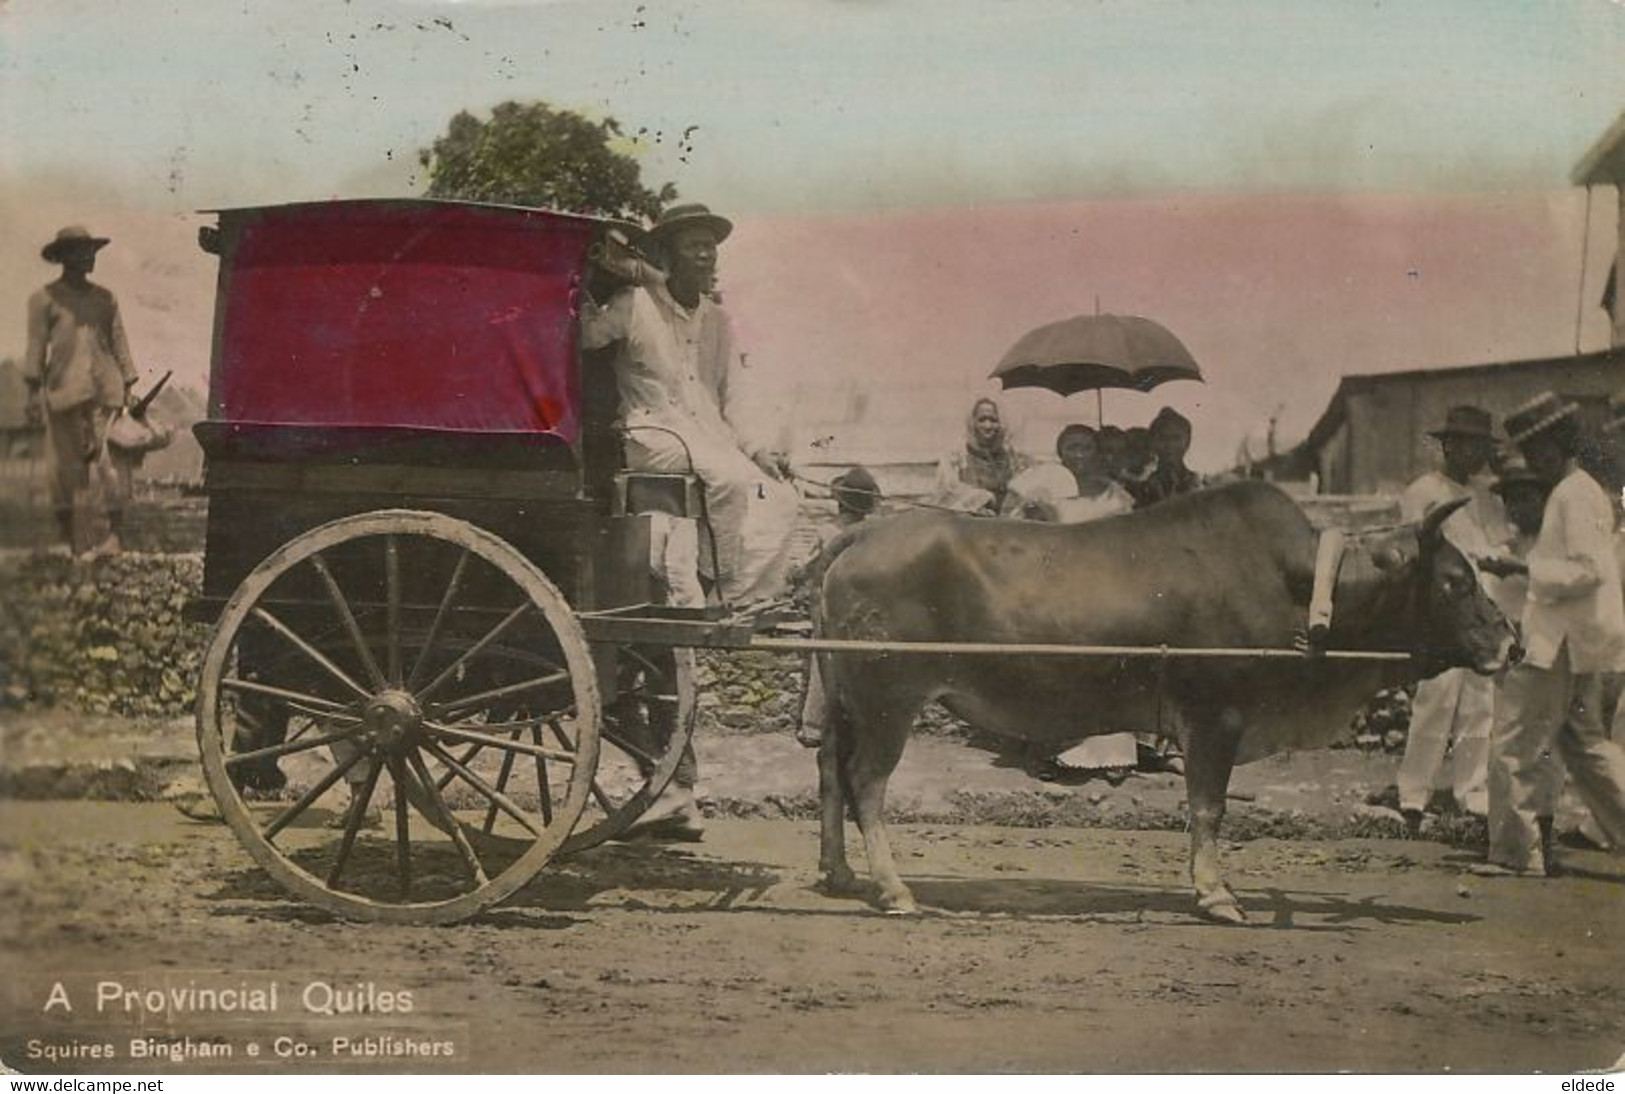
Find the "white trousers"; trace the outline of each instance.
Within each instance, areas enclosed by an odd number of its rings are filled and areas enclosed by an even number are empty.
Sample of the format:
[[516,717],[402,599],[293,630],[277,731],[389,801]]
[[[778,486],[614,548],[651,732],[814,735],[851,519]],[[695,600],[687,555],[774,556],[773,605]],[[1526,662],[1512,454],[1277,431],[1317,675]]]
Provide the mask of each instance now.
[[[1404,756],[1396,778],[1400,808],[1423,810],[1435,789],[1450,788],[1459,806],[1469,812],[1482,815],[1488,810],[1487,767],[1491,726],[1494,715],[1494,681],[1467,669],[1452,669],[1418,684]],[[1448,747],[1452,762],[1447,778],[1444,765]]]
[[1516,870],[1541,870],[1546,865],[1541,858],[1537,817],[1551,815],[1556,803],[1556,781],[1547,751],[1555,752],[1602,833],[1615,848],[1625,846],[1625,750],[1607,738],[1602,722],[1603,677],[1597,674],[1573,674],[1565,644],[1550,670],[1522,664],[1510,670],[1502,687],[1492,749],[1489,786],[1489,861]]
[[738,448],[698,433],[677,437],[665,431],[633,428],[625,444],[628,464],[633,470],[695,474],[704,484],[706,512],[700,523],[711,534],[700,543],[699,572],[715,579],[723,602],[733,603],[783,594],[797,500],[794,488],[770,478]]

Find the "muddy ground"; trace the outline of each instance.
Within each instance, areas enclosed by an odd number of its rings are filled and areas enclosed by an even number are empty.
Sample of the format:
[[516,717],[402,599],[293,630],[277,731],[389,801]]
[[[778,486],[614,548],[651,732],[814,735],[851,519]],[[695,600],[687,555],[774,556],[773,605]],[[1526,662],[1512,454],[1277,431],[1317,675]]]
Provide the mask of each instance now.
[[[0,1006],[0,1059],[22,1071],[163,1071],[167,1060],[130,1057],[130,1042],[229,1046],[232,1056],[187,1060],[186,1070],[453,1069],[479,1071],[608,1071],[1563,1072],[1612,1066],[1625,1050],[1625,861],[1595,852],[1566,850],[1564,876],[1550,880],[1484,879],[1465,872],[1482,851],[1441,825],[1427,841],[1401,841],[1395,819],[1360,802],[1391,777],[1391,759],[1348,752],[1308,753],[1242,768],[1226,865],[1251,921],[1242,928],[1208,925],[1193,915],[1175,776],[1046,787],[955,740],[916,740],[898,780],[895,849],[925,912],[900,920],[816,891],[811,757],[780,736],[744,735],[701,742],[711,830],[700,845],[611,844],[553,866],[506,905],[459,926],[427,928],[345,924],[284,895],[219,826],[188,821],[163,802],[62,800],[0,801]],[[103,980],[129,989],[278,987],[275,1012],[168,1014],[95,1001]],[[368,995],[391,997],[395,1012],[312,1014],[304,1004]],[[379,1055],[408,1046],[451,1048],[451,1057]],[[6,736],[13,768],[27,732]],[[48,1004],[58,981],[75,1010]]]

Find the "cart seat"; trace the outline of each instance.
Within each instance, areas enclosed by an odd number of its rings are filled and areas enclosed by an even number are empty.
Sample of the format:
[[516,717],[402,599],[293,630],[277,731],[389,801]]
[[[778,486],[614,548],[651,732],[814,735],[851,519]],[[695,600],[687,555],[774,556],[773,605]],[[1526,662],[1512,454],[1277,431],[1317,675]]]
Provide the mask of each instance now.
[[702,487],[699,478],[691,474],[621,471],[614,475],[613,511],[616,516],[637,515],[658,512],[680,517],[697,518],[701,516]]

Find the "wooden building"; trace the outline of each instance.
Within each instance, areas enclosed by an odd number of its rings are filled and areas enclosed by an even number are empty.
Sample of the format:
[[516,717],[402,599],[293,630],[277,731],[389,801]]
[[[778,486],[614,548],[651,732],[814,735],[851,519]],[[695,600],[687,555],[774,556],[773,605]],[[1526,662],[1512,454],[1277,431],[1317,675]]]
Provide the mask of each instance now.
[[1625,262],[1625,113],[1622,113],[1613,125],[1580,160],[1570,174],[1574,184],[1590,189],[1599,186],[1614,186],[1619,204],[1619,237],[1611,271],[1603,297],[1603,306],[1609,311],[1612,322],[1612,346],[1625,347],[1625,292],[1620,291],[1621,267]]
[[1345,376],[1327,408],[1302,446],[1303,459],[1314,469],[1320,494],[1395,494],[1418,475],[1438,465],[1438,446],[1426,433],[1442,423],[1450,406],[1472,404],[1492,413],[1498,436],[1506,414],[1543,391],[1554,391],[1579,403],[1588,422],[1596,426],[1604,417],[1609,397],[1625,389],[1625,345],[1603,352],[1560,358]]

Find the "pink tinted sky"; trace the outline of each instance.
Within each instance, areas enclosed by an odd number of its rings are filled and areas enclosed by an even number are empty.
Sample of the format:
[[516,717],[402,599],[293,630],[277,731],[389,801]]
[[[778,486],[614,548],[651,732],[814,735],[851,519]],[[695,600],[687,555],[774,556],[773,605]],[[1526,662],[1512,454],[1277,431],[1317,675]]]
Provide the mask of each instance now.
[[[1320,413],[1342,374],[1572,354],[1585,215],[1581,191],[1495,195],[1207,196],[745,221],[725,252],[728,299],[772,389],[796,395],[795,404],[821,419],[802,434],[833,435],[858,458],[884,451],[923,455],[950,445],[971,397],[991,389],[984,377],[1006,349],[1031,326],[1096,309],[1158,318],[1181,337],[1204,367],[1207,384],[1169,384],[1148,395],[1108,393],[1107,420],[1141,425],[1166,401],[1196,421],[1195,461],[1209,470],[1230,464],[1244,436],[1260,441],[1274,412],[1284,441],[1300,439]],[[1061,421],[1095,419],[1094,398],[1019,391],[1006,398],[1027,447],[1044,450]],[[1589,351],[1607,344],[1606,324],[1596,302],[1613,248],[1612,193],[1594,205],[1582,344]]]
[[[1319,415],[1342,374],[1572,354],[1585,213],[1583,191],[1570,190],[1497,195],[1256,195],[976,206],[948,209],[744,217],[724,250],[723,287],[751,359],[761,423],[785,422],[784,440],[803,451],[815,439],[834,437],[823,453],[862,460],[927,458],[955,443],[968,402],[992,389],[985,376],[1012,342],[1033,325],[1096,309],[1148,315],[1174,329],[1202,363],[1207,384],[1169,384],[1148,395],[1114,391],[1105,397],[1108,420],[1141,425],[1165,402],[1185,411],[1197,425],[1193,462],[1208,471],[1230,465],[1245,438],[1258,453],[1270,414],[1279,414],[1282,441],[1297,441]],[[208,218],[119,208],[100,193],[55,188],[0,208],[0,233],[36,244],[0,253],[0,281],[22,288],[52,275],[35,250],[58,222],[82,221],[116,239],[103,255],[98,277],[119,292],[142,371],[155,376],[168,367],[200,388],[206,380],[215,262],[196,248],[195,229]],[[1094,421],[1094,398],[1017,391],[1005,399],[1023,446],[1042,453],[1065,420]],[[1606,324],[1596,304],[1615,236],[1612,192],[1603,191],[1594,206],[1581,346],[1591,351],[1607,344]],[[0,357],[22,353],[22,291],[0,315]]]
[[[1487,4],[1480,0],[1334,4],[1281,0],[1206,0],[1202,3],[930,0],[648,3],[638,0],[266,0],[214,5],[145,0],[0,0],[0,286],[0,356],[21,352],[25,292],[51,274],[37,248],[60,224],[80,222],[117,237],[99,272],[121,295],[142,361],[201,384],[208,351],[214,263],[195,248],[196,208],[423,192],[417,157],[457,110],[528,98],[621,118],[648,180],[668,181],[740,220],[725,254],[728,293],[768,389],[797,412],[800,442],[834,433],[854,455],[930,455],[955,441],[966,406],[1003,350],[1028,327],[1095,307],[1162,319],[1192,346],[1211,382],[1107,399],[1113,421],[1144,422],[1165,399],[1192,413],[1200,466],[1223,467],[1279,406],[1283,438],[1297,439],[1321,411],[1340,374],[1573,352],[1584,199],[1567,175],[1625,103],[1625,5],[1616,0]],[[1599,191],[1583,347],[1607,341],[1597,299],[1614,237],[1615,197]],[[1029,447],[1047,448],[1057,423],[1093,410],[1039,393],[1012,397]]]

